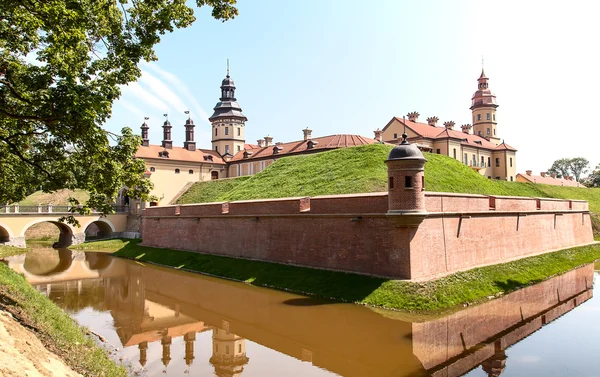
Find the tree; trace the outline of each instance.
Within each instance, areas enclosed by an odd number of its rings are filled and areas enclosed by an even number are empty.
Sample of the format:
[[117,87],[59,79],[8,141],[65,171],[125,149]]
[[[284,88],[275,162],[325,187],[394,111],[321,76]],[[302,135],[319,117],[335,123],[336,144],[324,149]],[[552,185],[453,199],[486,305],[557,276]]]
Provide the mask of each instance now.
[[570,159],[566,158],[562,158],[560,159],[555,161],[550,169],[548,169],[548,173],[552,174],[556,174],[559,177],[565,177],[570,175]]
[[600,164],[598,164],[594,170],[588,175],[583,182],[587,187],[600,187]]
[[[124,185],[128,188],[127,195],[148,200],[151,185],[143,177],[146,165],[132,157],[141,143],[129,128],[124,128],[120,135],[109,134],[100,127],[111,114],[112,102],[120,97],[120,86],[137,80],[141,74],[138,63],[156,60],[153,48],[160,40],[161,35],[191,25],[195,20],[193,9],[186,6],[185,0],[1,0],[0,8],[0,203],[20,201],[32,190],[40,189],[49,192],[62,188],[88,190],[90,198],[78,211],[84,214],[94,208],[106,213],[111,211],[110,203]],[[224,21],[234,18],[238,13],[235,7],[236,0],[195,0],[198,6],[211,5],[213,18]]]
[[587,172],[588,170],[589,165],[589,161],[586,159],[582,157],[578,157],[569,160],[569,167],[571,171],[575,177],[576,181],[580,182],[581,178],[581,175]]

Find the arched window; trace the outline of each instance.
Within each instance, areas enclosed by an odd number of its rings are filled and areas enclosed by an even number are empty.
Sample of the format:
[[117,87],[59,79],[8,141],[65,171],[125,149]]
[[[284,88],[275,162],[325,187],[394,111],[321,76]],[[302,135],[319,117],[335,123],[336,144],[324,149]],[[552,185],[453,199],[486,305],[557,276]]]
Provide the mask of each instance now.
[[178,168],[175,169],[175,174],[179,174],[180,173],[180,169]]
[[155,172],[155,167],[150,167],[150,172]]
[[478,121],[481,120],[481,114],[477,114],[477,119]]
[[194,174],[194,171],[190,169],[189,172],[189,174]]

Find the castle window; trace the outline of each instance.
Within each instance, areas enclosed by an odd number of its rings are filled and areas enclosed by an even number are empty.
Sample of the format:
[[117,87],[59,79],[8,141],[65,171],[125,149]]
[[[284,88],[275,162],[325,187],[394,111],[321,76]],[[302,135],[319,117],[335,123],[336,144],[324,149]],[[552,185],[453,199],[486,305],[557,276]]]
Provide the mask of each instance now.
[[211,180],[215,180],[219,178],[219,173],[216,171],[212,171],[211,174]]
[[394,182],[393,177],[389,177],[388,180],[388,189],[393,189],[394,187]]
[[494,135],[496,135],[496,130],[494,128]]
[[496,167],[500,167],[500,158],[496,158]]
[[412,186],[412,177],[410,176],[405,176],[405,188],[412,188],[413,184]]
[[468,157],[467,153],[464,153],[463,159],[463,163],[466,164],[468,164]]
[[225,135],[229,135],[229,128],[227,127],[225,127]]
[[215,136],[218,136],[218,130],[219,129],[215,128]]
[[422,188],[420,188],[424,191],[425,190],[425,186],[424,175],[421,176],[421,180]]
[[180,173],[180,169],[176,168],[178,169],[175,169],[175,174],[179,174]]
[[513,165],[513,159],[511,158],[509,159],[510,163],[510,167],[514,166]]
[[394,133],[394,139],[397,139],[398,135],[397,137],[397,133]]
[[491,128],[487,128],[487,135],[490,135],[491,134],[490,129]]
[[238,352],[241,353],[242,351],[242,345],[240,344],[238,344]]
[[218,152],[218,146],[215,146],[215,151]]
[[482,134],[481,130],[479,130],[478,133],[479,136],[483,135]]
[[189,173],[190,174],[194,174],[194,171],[193,170],[189,170],[188,174]]
[[238,152],[241,151],[241,146],[239,145],[238,144],[237,149]]
[[[225,145],[225,152],[226,154],[229,153],[229,145]],[[226,129],[227,131],[227,128]]]
[[241,128],[237,128],[237,136],[241,136]]
[[437,154],[441,154],[441,150],[439,149],[437,149],[436,152]]
[[481,167],[485,167],[485,161],[484,156],[481,156]]
[[493,121],[497,120],[495,118],[495,114],[493,114],[492,117],[493,117]]
[[457,153],[456,152],[456,148],[454,148],[453,151],[453,158],[456,159]]
[[512,183],[513,179],[513,176],[510,176],[510,180]]
[[150,172],[155,172],[155,167],[150,167]]
[[500,180],[500,177],[498,176],[494,178],[497,180]]
[[488,179],[491,179],[491,176],[488,176]]
[[486,113],[486,120],[490,120],[490,113]]
[[481,119],[481,114],[477,114],[477,120],[480,121]]
[[488,163],[487,161],[488,167],[491,167],[491,157],[488,157]]

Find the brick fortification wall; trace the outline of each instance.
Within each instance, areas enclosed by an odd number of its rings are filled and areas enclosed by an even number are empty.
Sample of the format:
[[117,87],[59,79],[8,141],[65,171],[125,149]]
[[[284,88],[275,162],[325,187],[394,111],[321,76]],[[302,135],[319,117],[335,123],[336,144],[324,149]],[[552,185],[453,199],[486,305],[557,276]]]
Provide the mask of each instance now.
[[312,197],[157,207],[144,209],[142,228],[144,245],[245,258],[404,279],[425,280],[480,266],[500,263],[550,251],[593,242],[590,215],[585,201],[508,197],[494,197],[464,194],[425,193],[426,217],[418,227],[399,227],[392,220],[395,216],[388,214],[388,192],[378,193]]

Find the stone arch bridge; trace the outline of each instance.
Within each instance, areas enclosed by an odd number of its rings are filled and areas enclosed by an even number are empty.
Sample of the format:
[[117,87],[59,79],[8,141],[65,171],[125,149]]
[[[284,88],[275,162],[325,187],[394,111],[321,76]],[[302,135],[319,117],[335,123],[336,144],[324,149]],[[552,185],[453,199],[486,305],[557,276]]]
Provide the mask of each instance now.
[[103,238],[111,238],[120,236],[126,230],[128,213],[124,212],[114,214],[110,214],[104,217],[99,214],[93,214],[84,216],[76,215],[74,217],[79,223],[79,228],[70,224],[59,222],[60,217],[74,215],[69,212],[57,212],[53,211],[43,212],[39,210],[35,212],[26,212],[12,209],[12,211],[8,210],[0,211],[0,245],[22,247],[26,246],[25,232],[34,225],[39,223],[48,222],[57,226],[60,231],[58,242],[53,246],[62,248],[81,243],[85,241],[85,232],[88,227],[93,224],[98,228],[98,237]]

